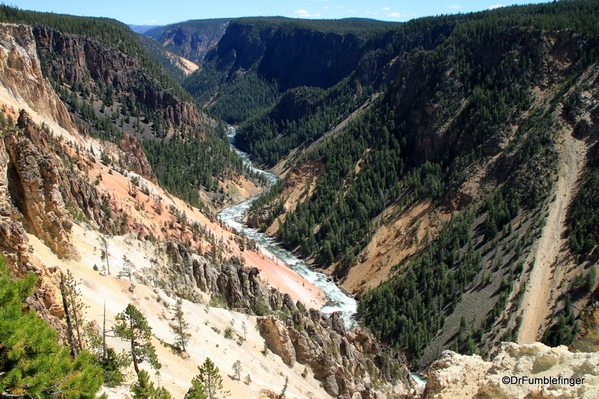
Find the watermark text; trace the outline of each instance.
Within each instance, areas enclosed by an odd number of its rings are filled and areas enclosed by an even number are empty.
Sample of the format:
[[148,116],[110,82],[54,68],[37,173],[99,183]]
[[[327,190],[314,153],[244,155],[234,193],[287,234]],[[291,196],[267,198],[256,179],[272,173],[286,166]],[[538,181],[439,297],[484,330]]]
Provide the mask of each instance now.
[[581,385],[585,383],[585,378],[565,377],[561,376],[553,377],[549,376],[541,377],[519,376],[505,376],[501,378],[504,385],[567,385],[572,386]]

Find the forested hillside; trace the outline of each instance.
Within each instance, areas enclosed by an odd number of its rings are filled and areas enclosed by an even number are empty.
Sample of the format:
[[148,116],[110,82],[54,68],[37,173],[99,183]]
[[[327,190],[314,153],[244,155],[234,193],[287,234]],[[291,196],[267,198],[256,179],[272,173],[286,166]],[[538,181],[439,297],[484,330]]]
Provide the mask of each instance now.
[[369,20],[349,19],[334,21],[311,21],[273,17],[269,18],[242,18],[231,21],[224,35],[216,47],[207,54],[202,69],[186,79],[183,86],[201,102],[206,103],[208,111],[230,123],[239,123],[250,116],[275,104],[285,90],[303,86],[330,88],[353,71],[364,54],[369,51],[373,36],[382,35],[389,27],[397,24]]
[[[176,80],[141,43],[139,37],[125,25],[115,20],[79,17],[24,11],[3,5],[0,9],[0,21],[34,25],[37,48],[44,72],[51,81],[62,100],[70,106],[80,130],[93,136],[119,144],[125,135],[137,137],[160,183],[172,192],[195,205],[213,207],[226,200],[221,183],[244,173],[241,162],[229,148],[225,126],[209,119],[197,108],[194,99],[178,84]],[[119,160],[106,158],[105,162],[118,164]],[[201,190],[207,194],[200,196]]]
[[[518,340],[531,318],[536,320],[533,334],[553,344],[570,342],[576,330],[574,303],[584,307],[595,287],[597,231],[593,201],[595,189],[596,91],[593,86],[599,58],[598,3],[591,1],[564,1],[547,4],[503,8],[479,13],[419,19],[402,24],[361,25],[359,21],[345,21],[323,28],[320,23],[265,19],[232,21],[218,46],[207,55],[203,70],[190,77],[184,86],[215,114],[231,123],[241,123],[236,141],[258,164],[275,167],[287,176],[250,219],[315,264],[328,270],[359,296],[361,319],[385,341],[404,350],[414,359],[430,362],[442,348],[450,347],[463,352],[489,353],[502,340]],[[538,278],[533,270],[546,262],[539,255],[550,229],[562,229],[560,222],[548,223],[567,210],[568,251],[559,253],[546,267],[561,268],[552,301],[545,321],[522,311]],[[569,145],[579,149],[575,169],[566,169]],[[575,180],[581,168],[581,181],[566,190],[564,176]],[[558,189],[567,191],[566,201],[556,200]],[[281,49],[295,49],[281,58]]]

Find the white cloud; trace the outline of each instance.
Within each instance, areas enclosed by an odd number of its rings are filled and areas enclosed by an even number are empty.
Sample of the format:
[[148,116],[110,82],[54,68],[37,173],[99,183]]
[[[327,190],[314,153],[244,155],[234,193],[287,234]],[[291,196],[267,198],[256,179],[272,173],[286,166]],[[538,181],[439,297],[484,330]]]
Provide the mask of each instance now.
[[330,10],[330,7],[326,6],[324,6],[324,9],[329,10]]
[[389,7],[385,7],[381,9],[384,11],[389,11],[392,9]]
[[448,9],[449,8],[453,9],[458,10],[462,8],[462,6],[455,4],[453,5],[448,5]]
[[505,7],[505,5],[501,4],[497,4],[489,6],[490,11],[491,10],[502,7]]
[[368,11],[365,13],[368,15],[377,15],[380,13],[376,12]]
[[312,14],[310,13],[306,10],[298,10],[293,13],[299,17],[311,18],[312,17],[319,17],[322,15],[318,13]]
[[347,12],[356,13],[360,12],[359,11],[351,9],[348,9]]
[[336,7],[340,8],[344,8],[346,6],[342,5],[340,5]]
[[394,13],[389,13],[388,16],[391,17],[398,18],[402,17],[402,14],[401,14],[397,12],[392,12]]
[[146,24],[154,24],[158,22],[157,20],[148,20],[150,21],[145,21]]

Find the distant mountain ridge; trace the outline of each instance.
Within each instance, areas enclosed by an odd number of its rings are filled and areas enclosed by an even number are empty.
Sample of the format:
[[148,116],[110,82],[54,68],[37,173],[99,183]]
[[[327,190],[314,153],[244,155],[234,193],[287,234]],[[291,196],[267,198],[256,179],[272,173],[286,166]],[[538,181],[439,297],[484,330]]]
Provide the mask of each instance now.
[[[393,28],[402,25],[372,20],[346,19],[337,21],[303,20],[278,17],[242,18],[231,21],[221,40],[207,55],[201,70],[188,77],[183,83],[184,87],[209,109],[214,115],[224,119],[229,123],[236,124],[274,105],[286,90],[302,86],[329,88],[350,75],[363,59],[364,55],[370,52],[377,37],[382,37]],[[378,75],[373,70],[371,75]]]
[[162,45],[168,50],[197,64],[201,64],[203,61],[207,52],[215,46],[224,34],[227,27],[231,19],[224,18],[219,19],[193,20],[165,26],[156,27],[141,32],[145,37],[150,37]]
[[158,27],[161,25],[128,25],[131,29],[132,30],[137,33],[142,34],[147,31],[151,29],[153,29]]

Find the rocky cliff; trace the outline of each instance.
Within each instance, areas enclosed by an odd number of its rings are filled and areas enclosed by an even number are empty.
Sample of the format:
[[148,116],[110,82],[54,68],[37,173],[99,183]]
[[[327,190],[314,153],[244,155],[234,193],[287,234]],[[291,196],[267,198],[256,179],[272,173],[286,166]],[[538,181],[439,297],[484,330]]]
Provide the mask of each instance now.
[[[71,232],[74,214],[82,215],[97,227],[109,232],[114,222],[106,218],[106,202],[96,187],[88,181],[88,173],[96,159],[83,158],[79,152],[85,137],[80,135],[74,123],[74,119],[42,73],[33,30],[30,26],[2,24],[0,28],[0,49],[3,55],[0,65],[3,69],[0,79],[0,83],[5,91],[2,95],[2,111],[5,115],[14,106],[26,108],[15,115],[16,127],[3,126],[4,133],[0,140],[0,171],[1,189],[0,196],[2,224],[2,249],[12,270],[18,275],[32,271],[40,276],[35,296],[30,305],[55,326],[59,325],[54,317],[62,315],[61,306],[55,299],[57,278],[56,269],[46,267],[33,260],[27,234],[32,234],[41,240],[60,258],[71,259],[79,256],[79,251],[72,245]],[[126,135],[118,146],[106,147],[106,152],[116,158],[122,158],[126,165],[151,179],[155,179],[145,156],[134,138]],[[60,135],[54,132],[53,128],[60,129]]]
[[224,34],[229,23],[229,19],[212,19],[208,20],[195,20],[167,26],[154,28],[142,33],[146,36],[152,37],[156,41],[161,44],[168,50],[186,59],[198,64],[202,63],[207,53],[216,46]]
[[96,93],[100,93],[108,89],[118,96],[131,96],[132,101],[142,107],[146,107],[154,113],[145,117],[157,118],[178,129],[202,129],[203,117],[192,103],[183,100],[173,93],[173,88],[165,87],[150,74],[141,63],[140,59],[113,48],[108,48],[100,42],[84,36],[66,34],[54,29],[40,26],[33,29],[38,51],[50,77],[54,80],[71,85],[81,85]]
[[[227,70],[227,75],[231,77],[250,69],[258,62],[257,70],[264,78],[277,80],[284,90],[299,86],[331,87],[355,68],[363,51],[364,40],[352,34],[346,35],[330,32],[315,31],[310,29],[293,29],[289,31],[272,27],[265,27],[239,22],[232,22],[214,50],[206,56],[206,63],[217,60],[219,68]],[[295,49],[290,53],[289,48]]]
[[57,121],[62,127],[70,131],[75,131],[74,120],[56,94],[52,88],[47,78],[43,76],[40,62],[37,56],[37,48],[32,28],[26,25],[0,24],[0,83],[9,94],[22,101],[31,108],[37,110],[49,119]]
[[[405,359],[392,350],[382,347],[366,329],[358,328],[347,331],[339,314],[335,313],[328,317],[312,309],[308,311],[292,311],[286,324],[273,316],[263,317],[258,320],[259,329],[269,349],[281,357],[286,364],[293,366],[296,362],[311,368],[315,378],[321,381],[327,393],[334,397],[346,398],[363,397],[405,396],[412,392],[413,388],[404,365]],[[383,381],[392,381],[394,386],[388,386],[382,389],[376,387]]]
[[44,241],[60,257],[67,257],[72,256],[73,251],[69,238],[72,223],[68,219],[64,200],[61,194],[60,175],[63,172],[61,162],[51,155],[56,150],[65,150],[59,145],[52,147],[50,146],[58,144],[32,123],[27,113],[22,111],[17,124],[18,128],[23,129],[22,133],[17,131],[12,132],[3,137],[5,150],[8,154],[7,171],[6,175],[8,191],[10,195],[10,202],[18,213],[12,215],[14,219],[21,220],[25,228]]
[[216,267],[205,259],[189,252],[186,247],[173,241],[168,241],[166,251],[174,268],[168,273],[169,289],[189,295],[189,287],[194,287],[218,299],[234,310],[260,315],[271,314],[257,319],[259,330],[269,350],[281,357],[284,363],[291,367],[298,363],[309,367],[317,380],[321,381],[327,393],[334,397],[345,398],[372,398],[395,397],[408,394],[412,388],[405,366],[405,359],[397,353],[380,345],[368,331],[358,327],[348,330],[337,312],[327,316],[314,309],[308,309],[300,302],[294,302],[288,294],[284,294],[275,288],[264,285],[258,268],[249,268],[237,263],[228,262]]

